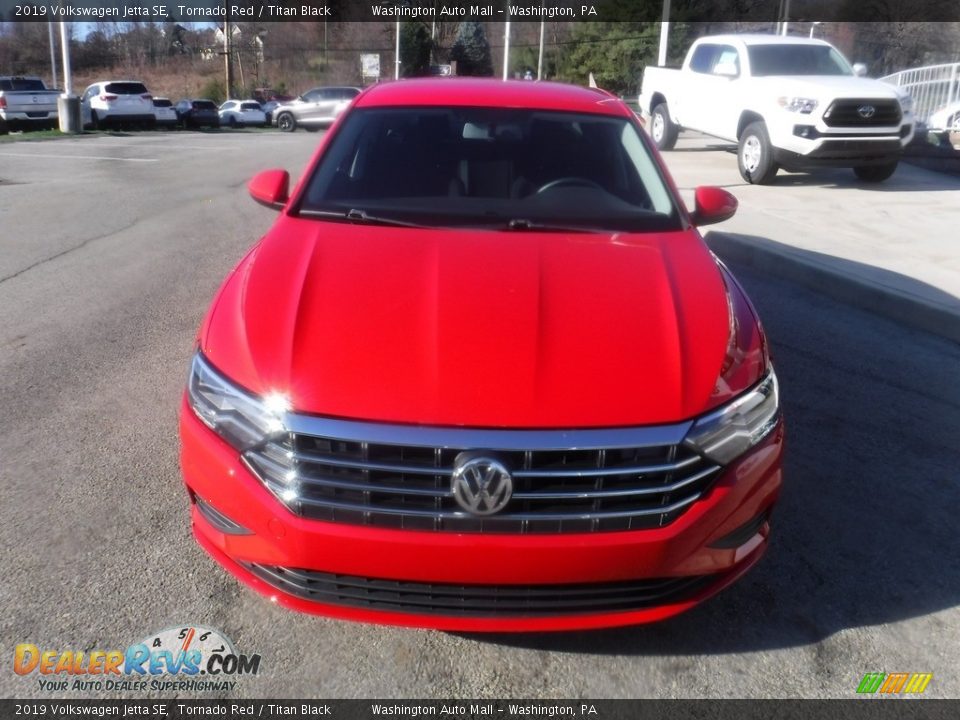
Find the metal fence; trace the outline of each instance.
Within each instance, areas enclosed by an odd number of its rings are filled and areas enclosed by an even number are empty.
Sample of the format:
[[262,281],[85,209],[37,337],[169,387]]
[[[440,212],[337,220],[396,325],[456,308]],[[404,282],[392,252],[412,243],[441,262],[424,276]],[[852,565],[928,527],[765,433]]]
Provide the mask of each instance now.
[[904,70],[879,79],[902,88],[911,95],[914,101],[914,114],[918,122],[926,123],[931,114],[951,103],[960,100],[960,63],[951,63]]

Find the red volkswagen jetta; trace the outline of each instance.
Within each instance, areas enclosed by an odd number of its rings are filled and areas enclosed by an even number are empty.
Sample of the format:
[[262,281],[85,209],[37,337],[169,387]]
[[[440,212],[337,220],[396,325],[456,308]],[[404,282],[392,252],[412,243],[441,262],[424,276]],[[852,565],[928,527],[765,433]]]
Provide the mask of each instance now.
[[775,376],[757,314],[732,275],[708,250],[695,227],[729,218],[737,202],[722,189],[699,188],[689,213],[638,120],[623,103],[600,91],[557,84],[464,80],[415,80],[374,86],[361,94],[326,135],[294,191],[284,170],[262,172],[249,185],[254,198],[281,211],[275,225],[225,280],[200,330],[181,413],[182,463],[196,537],[205,549],[239,579],[287,607],[341,618],[472,631],[556,630],[634,624],[667,618],[695,605],[745,573],[766,550],[770,513],[781,484],[782,427]]

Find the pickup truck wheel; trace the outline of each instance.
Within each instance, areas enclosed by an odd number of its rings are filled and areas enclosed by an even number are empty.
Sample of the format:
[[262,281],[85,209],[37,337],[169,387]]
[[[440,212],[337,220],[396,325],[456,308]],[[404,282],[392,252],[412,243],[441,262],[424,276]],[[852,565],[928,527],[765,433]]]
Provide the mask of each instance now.
[[894,162],[882,165],[878,165],[854,167],[853,170],[857,177],[864,182],[875,183],[881,182],[886,180],[893,175],[898,166],[898,162]]
[[666,103],[659,103],[653,110],[651,114],[651,136],[659,150],[671,150],[675,146],[679,132],[679,127],[671,121]]
[[291,113],[283,113],[277,117],[277,125],[280,130],[286,132],[293,132],[296,128],[296,121]]
[[758,121],[747,126],[739,139],[738,156],[738,165],[741,176],[750,184],[768,184],[772,183],[779,169],[773,158],[773,149],[764,123]]

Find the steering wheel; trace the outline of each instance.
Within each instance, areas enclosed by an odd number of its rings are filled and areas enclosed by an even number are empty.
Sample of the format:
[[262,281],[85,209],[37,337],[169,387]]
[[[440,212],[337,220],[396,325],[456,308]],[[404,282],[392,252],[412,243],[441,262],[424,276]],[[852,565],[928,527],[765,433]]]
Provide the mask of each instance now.
[[605,190],[602,186],[595,182],[587,178],[571,176],[559,178],[548,182],[538,188],[534,194],[541,194],[556,187],[569,186],[589,187],[600,190]]

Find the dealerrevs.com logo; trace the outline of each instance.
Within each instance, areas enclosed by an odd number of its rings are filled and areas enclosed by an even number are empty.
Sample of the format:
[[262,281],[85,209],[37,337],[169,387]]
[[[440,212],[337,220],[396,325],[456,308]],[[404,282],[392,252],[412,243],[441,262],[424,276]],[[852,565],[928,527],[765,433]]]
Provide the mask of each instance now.
[[232,691],[236,684],[235,676],[258,675],[262,656],[238,654],[230,640],[219,631],[199,626],[171,627],[151,635],[123,650],[96,650],[86,651],[42,649],[31,643],[17,644],[14,653],[14,671],[21,676],[36,675],[40,690],[53,692],[60,691],[181,692]]

